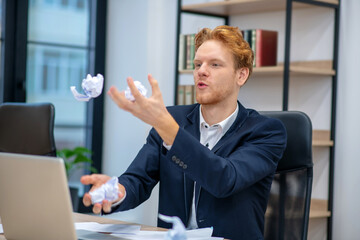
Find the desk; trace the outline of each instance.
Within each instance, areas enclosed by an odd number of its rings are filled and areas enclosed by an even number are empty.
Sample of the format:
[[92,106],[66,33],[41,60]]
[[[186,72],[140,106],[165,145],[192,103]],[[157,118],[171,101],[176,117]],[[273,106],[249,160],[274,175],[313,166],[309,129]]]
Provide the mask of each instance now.
[[[95,222],[109,224],[124,224],[139,225],[141,226],[141,230],[154,231],[166,231],[167,229],[149,226],[139,224],[135,224],[121,221],[92,215],[78,213],[74,213],[74,218],[75,222]],[[6,240],[4,236],[4,234],[0,234],[0,240]],[[0,218],[0,222],[1,224],[1,220]]]

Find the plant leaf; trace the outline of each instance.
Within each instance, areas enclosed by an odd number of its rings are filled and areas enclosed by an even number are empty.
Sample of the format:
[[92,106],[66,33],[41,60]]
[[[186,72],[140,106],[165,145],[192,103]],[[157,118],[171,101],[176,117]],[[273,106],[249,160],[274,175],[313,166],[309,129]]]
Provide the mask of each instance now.
[[86,153],[87,153],[91,154],[92,152],[92,151],[84,147],[77,147],[72,151],[77,154],[82,154],[82,155]]
[[83,155],[77,155],[73,162],[75,164],[83,162],[92,163],[92,160],[89,158]]

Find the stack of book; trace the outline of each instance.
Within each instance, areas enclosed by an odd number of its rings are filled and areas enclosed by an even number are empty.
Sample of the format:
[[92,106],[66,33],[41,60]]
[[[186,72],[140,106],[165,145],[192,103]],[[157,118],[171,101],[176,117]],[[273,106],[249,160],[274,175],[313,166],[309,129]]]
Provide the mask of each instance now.
[[179,71],[184,70],[193,70],[194,68],[193,60],[195,55],[195,34],[180,34],[179,39],[179,64],[178,69]]
[[177,89],[178,93],[177,98],[177,105],[188,105],[196,103],[196,98],[195,89],[194,85],[178,85]]
[[[249,44],[254,53],[254,60],[253,65],[254,67],[273,66],[277,66],[277,54],[278,36],[278,32],[269,30],[257,29],[251,29],[242,31],[243,37]],[[180,34],[179,39],[179,64],[178,69],[179,71],[186,70],[194,70],[193,60],[195,55],[195,34]]]
[[242,31],[244,39],[248,42],[250,46],[254,53],[254,60],[253,65],[254,67],[273,66],[277,65],[277,52],[278,32],[269,30],[257,29],[246,30]]

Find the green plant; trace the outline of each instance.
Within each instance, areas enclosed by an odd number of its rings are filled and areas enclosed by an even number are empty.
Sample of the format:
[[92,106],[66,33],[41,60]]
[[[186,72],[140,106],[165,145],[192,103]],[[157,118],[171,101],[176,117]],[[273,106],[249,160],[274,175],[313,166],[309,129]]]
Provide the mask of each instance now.
[[57,156],[62,158],[64,160],[67,177],[69,178],[71,174],[75,169],[79,169],[84,168],[91,171],[93,173],[97,173],[97,169],[91,166],[92,162],[91,158],[88,156],[91,156],[92,152],[88,149],[84,147],[76,147],[72,149],[65,148],[60,150],[57,150]]

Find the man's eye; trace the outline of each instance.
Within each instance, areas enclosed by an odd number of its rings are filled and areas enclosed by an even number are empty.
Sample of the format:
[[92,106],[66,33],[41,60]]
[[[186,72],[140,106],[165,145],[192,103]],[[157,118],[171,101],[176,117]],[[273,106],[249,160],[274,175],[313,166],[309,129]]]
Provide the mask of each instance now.
[[212,65],[213,67],[217,67],[221,65],[217,63],[213,63]]
[[200,63],[196,63],[193,65],[197,68],[198,68],[202,65]]

